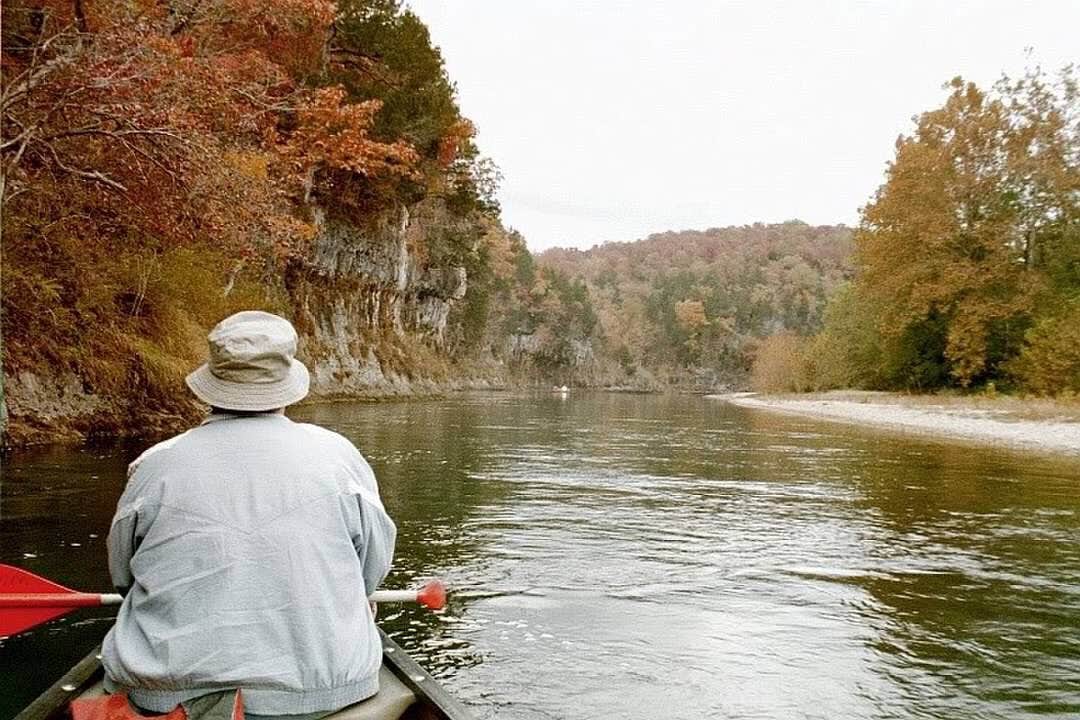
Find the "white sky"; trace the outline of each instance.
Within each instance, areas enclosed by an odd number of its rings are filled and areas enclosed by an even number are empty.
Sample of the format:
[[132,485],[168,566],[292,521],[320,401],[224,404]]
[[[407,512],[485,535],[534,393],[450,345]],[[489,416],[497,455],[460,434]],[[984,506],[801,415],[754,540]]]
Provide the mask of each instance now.
[[857,212],[881,182],[898,133],[911,130],[911,116],[940,105],[946,94],[940,86],[957,74],[988,87],[1003,71],[1018,75],[1026,64],[1025,47],[1035,48],[1032,60],[1051,70],[1080,60],[1080,3],[1076,0],[756,1],[654,0],[408,0],[442,49],[464,113],[478,125],[481,151],[493,158],[505,175],[500,196],[505,223],[521,231],[534,251],[556,245],[586,247],[609,240],[630,241],[653,232],[800,219],[813,224],[857,223]]

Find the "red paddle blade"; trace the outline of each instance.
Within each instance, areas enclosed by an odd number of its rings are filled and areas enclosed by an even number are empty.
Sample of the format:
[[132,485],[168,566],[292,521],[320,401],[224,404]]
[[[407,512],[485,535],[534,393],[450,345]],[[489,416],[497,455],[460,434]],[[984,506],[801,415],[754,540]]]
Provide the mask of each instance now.
[[64,607],[56,607],[34,608],[30,607],[20,608],[0,608],[0,637],[8,637],[16,635],[55,618],[66,614],[76,608],[72,606]]
[[0,564],[0,594],[45,593],[75,593],[76,591],[17,567],[5,564]]
[[417,601],[424,606],[430,609],[437,610],[441,609],[445,606],[446,598],[446,589],[442,582],[436,580],[432,580],[426,584],[417,591]]
[[[19,568],[0,563],[0,597],[27,594],[47,594],[55,596],[78,595],[75,591]],[[75,605],[52,605],[43,607],[0,607],[0,637],[15,635],[42,623],[65,614],[75,608]]]

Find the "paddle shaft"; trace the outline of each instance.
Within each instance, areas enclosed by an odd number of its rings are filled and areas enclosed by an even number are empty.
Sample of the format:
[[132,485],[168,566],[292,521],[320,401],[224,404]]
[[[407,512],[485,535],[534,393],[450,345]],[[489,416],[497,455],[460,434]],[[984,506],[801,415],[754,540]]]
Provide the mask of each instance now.
[[[17,567],[0,563],[0,638],[14,635],[82,607],[111,606],[120,605],[124,600],[120,594],[87,593],[76,591]],[[415,602],[430,609],[439,610],[445,606],[446,592],[442,582],[433,580],[418,589],[406,590],[381,590],[374,593],[368,598],[372,603],[387,602]]]
[[117,594],[77,593],[13,593],[0,595],[0,608],[53,607],[85,607],[121,604],[123,597]]
[[[11,594],[0,594],[0,608],[51,607],[86,607],[122,604],[122,596],[118,594],[76,593],[13,593]],[[373,602],[414,602],[418,600],[418,593],[414,590],[378,590],[368,598]]]
[[414,602],[418,600],[418,593],[414,590],[377,590],[368,599],[373,602],[385,602],[389,603],[398,602]]

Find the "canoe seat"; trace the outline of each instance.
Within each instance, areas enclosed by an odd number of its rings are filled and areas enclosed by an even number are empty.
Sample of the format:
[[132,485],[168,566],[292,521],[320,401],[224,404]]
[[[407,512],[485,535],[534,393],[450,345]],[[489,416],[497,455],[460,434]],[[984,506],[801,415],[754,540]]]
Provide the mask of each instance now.
[[[344,708],[329,716],[326,720],[398,720],[416,700],[414,693],[406,686],[384,665],[380,670],[379,678],[380,690],[375,696],[359,703]],[[82,698],[98,697],[105,694],[102,682],[98,681],[78,696]]]

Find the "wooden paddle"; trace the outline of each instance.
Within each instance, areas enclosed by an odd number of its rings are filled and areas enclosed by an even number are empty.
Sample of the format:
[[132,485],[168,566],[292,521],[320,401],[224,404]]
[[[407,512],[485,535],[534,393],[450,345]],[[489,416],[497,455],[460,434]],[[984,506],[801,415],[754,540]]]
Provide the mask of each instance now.
[[[122,595],[78,592],[19,568],[0,563],[0,637],[12,636],[81,607],[118,605],[123,601]],[[434,580],[415,590],[378,590],[369,597],[370,602],[416,602],[430,609],[438,610],[445,606],[446,596],[445,586],[439,580]]]

